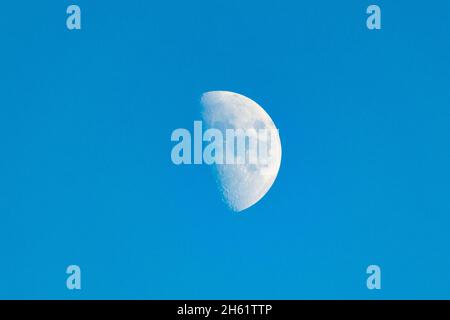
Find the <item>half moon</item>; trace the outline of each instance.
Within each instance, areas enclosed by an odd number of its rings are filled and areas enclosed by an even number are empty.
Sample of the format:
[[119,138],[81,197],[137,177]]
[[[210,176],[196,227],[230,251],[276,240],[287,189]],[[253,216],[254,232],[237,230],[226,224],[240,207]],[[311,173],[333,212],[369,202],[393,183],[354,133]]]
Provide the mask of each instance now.
[[[248,163],[240,164],[213,164],[215,177],[224,202],[234,211],[239,212],[252,206],[264,197],[275,181],[281,164],[281,143],[278,131],[273,121],[264,109],[251,99],[236,93],[225,91],[212,91],[203,94],[201,100],[203,121],[206,128],[220,129],[224,138],[224,144],[227,143],[225,129],[241,129],[245,130],[252,129],[256,130],[265,129],[271,133],[270,146],[268,154],[262,163],[252,164]],[[258,143],[269,143],[264,138],[257,136]]]

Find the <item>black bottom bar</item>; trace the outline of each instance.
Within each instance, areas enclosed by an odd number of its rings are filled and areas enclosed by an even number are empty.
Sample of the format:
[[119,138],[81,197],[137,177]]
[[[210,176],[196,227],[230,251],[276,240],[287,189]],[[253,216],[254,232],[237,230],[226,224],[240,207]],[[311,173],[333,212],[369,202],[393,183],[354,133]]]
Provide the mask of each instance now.
[[427,316],[436,312],[446,319],[450,305],[450,301],[364,301],[339,301],[333,300],[329,301],[281,300],[143,300],[87,300],[79,301],[0,301],[1,312],[12,311],[16,315],[26,312],[34,315],[57,316],[64,319],[68,316],[84,319],[88,317],[99,316],[103,319],[111,316],[120,319],[227,319],[313,319],[324,316],[330,319],[339,316],[354,316],[359,319],[374,318],[372,317],[383,318],[398,315],[403,318],[408,315],[412,315],[416,317],[421,314]]

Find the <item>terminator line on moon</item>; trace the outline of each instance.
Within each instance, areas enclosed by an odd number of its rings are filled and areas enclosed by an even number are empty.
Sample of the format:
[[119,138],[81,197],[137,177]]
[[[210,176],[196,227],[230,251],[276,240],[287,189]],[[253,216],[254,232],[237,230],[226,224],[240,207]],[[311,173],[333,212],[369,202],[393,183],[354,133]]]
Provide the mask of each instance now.
[[[264,129],[271,132],[269,151],[264,160],[256,164],[214,164],[215,177],[224,202],[234,211],[239,212],[252,206],[262,199],[272,186],[277,176],[280,167],[282,154],[280,137],[275,125],[271,118],[264,109],[251,99],[236,93],[225,91],[212,91],[203,94],[201,101],[202,105],[202,117],[207,128],[215,128],[220,130],[231,129],[255,130]],[[258,144],[268,144],[267,139],[263,139],[258,135]]]

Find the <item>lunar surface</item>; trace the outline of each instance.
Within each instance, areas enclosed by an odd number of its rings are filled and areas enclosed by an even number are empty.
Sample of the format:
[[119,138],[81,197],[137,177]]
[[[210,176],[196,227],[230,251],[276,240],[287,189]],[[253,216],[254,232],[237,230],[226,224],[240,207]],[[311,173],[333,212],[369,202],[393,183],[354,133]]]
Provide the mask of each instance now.
[[201,100],[203,123],[206,128],[214,128],[222,131],[224,138],[224,144],[229,143],[225,137],[225,129],[252,129],[256,130],[265,129],[271,132],[271,139],[266,139],[257,134],[258,146],[269,144],[268,151],[264,159],[256,164],[245,163],[241,164],[213,164],[214,174],[224,202],[234,211],[239,212],[252,206],[264,197],[276,179],[281,164],[281,144],[279,134],[271,118],[262,107],[247,97],[236,93],[224,91],[213,91],[204,93]]

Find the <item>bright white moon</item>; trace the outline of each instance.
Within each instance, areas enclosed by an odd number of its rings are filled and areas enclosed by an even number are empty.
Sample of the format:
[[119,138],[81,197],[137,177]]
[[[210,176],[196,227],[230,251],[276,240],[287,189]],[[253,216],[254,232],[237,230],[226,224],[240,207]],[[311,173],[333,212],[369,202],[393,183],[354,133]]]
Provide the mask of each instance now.
[[[270,148],[264,163],[252,164],[215,164],[214,168],[216,179],[224,201],[231,209],[237,212],[241,211],[250,207],[256,203],[269,191],[277,176],[280,167],[281,159],[281,144],[279,135],[274,123],[271,118],[262,107],[250,99],[242,95],[236,93],[224,91],[213,91],[203,94],[201,101],[202,103],[202,115],[204,123],[207,128],[215,128],[220,130],[224,133],[225,129],[252,129],[256,130],[263,129],[269,130],[274,133],[271,139]],[[261,142],[261,137],[258,136],[258,142],[267,143],[267,139]]]

